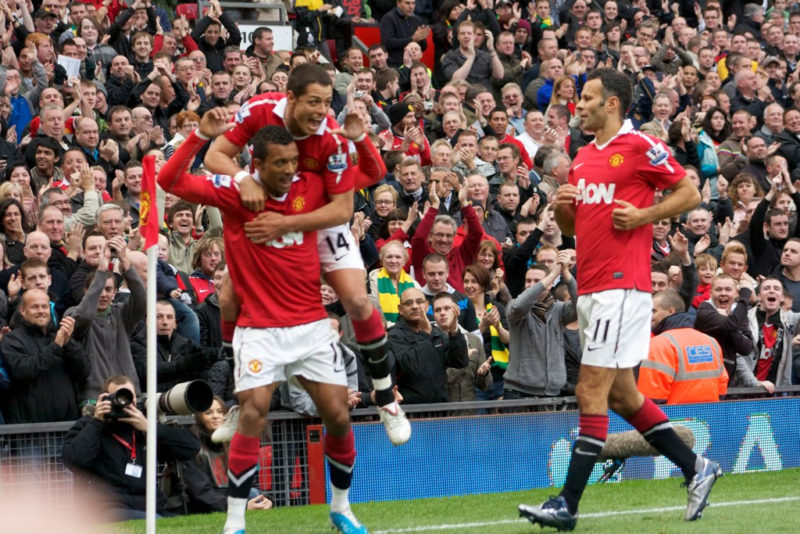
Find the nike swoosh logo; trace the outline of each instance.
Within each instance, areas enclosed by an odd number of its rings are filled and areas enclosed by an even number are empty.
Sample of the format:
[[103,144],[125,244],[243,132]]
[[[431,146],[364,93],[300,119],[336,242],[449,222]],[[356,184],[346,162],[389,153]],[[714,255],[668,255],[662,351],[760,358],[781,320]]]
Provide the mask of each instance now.
[[587,350],[587,352],[596,350],[602,348],[602,346],[595,346],[591,347],[587,347],[586,352]]
[[583,162],[579,163],[578,163],[573,166],[573,170],[576,170],[584,164]]
[[344,255],[334,257],[334,261],[339,261],[343,259],[348,254],[344,254]]
[[594,453],[586,451],[578,447],[576,447],[573,452],[576,454],[587,456],[596,456]]

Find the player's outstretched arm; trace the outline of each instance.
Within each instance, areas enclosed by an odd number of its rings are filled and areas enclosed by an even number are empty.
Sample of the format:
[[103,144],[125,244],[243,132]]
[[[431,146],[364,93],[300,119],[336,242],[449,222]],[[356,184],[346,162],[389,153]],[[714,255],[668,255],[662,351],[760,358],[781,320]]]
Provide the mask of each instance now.
[[575,202],[579,195],[579,192],[576,186],[571,184],[565,184],[560,186],[556,193],[556,197],[554,203],[554,216],[557,224],[564,235],[572,238],[575,234]]
[[637,208],[627,201],[616,199],[615,201],[620,207],[612,212],[614,228],[618,230],[630,230],[649,223],[683,213],[697,206],[701,200],[700,193],[688,177],[684,177],[674,186],[671,193],[663,198],[659,203],[644,209]]
[[[234,159],[241,151],[242,147],[234,143],[223,135],[219,135],[211,145],[204,159],[204,164],[212,173],[237,177],[239,173],[246,172],[237,165]],[[258,212],[263,210],[265,198],[262,186],[248,173],[241,181],[239,185],[240,196],[244,206],[251,211]]]

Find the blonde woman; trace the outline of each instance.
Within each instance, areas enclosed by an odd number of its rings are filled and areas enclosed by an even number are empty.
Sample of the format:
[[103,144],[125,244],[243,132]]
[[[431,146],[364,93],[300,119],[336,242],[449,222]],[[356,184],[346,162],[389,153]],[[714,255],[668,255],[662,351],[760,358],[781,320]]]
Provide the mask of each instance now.
[[370,293],[378,299],[382,313],[387,322],[387,326],[391,326],[397,321],[399,310],[400,296],[405,290],[413,287],[421,290],[421,286],[403,269],[409,260],[409,255],[400,241],[395,240],[387,242],[381,249],[379,255],[382,267],[369,273],[369,285]]

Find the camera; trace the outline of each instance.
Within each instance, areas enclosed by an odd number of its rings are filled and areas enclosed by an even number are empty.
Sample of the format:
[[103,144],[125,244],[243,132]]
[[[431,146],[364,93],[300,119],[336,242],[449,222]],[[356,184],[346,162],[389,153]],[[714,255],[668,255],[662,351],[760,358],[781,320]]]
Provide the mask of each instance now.
[[357,89],[354,93],[354,97],[357,98],[364,98],[365,96],[365,92],[358,90]]
[[159,415],[190,415],[203,412],[209,409],[213,401],[213,392],[210,385],[205,380],[195,380],[187,382],[181,383],[174,386],[165,392],[156,394],[156,404]]
[[121,388],[112,394],[107,394],[103,396],[103,400],[109,400],[111,404],[111,412],[105,416],[105,420],[113,421],[129,416],[125,412],[125,407],[133,403],[134,395],[133,391],[127,388]]
[[423,102],[423,106],[425,111],[428,112],[433,110],[434,104],[433,102],[428,100]]

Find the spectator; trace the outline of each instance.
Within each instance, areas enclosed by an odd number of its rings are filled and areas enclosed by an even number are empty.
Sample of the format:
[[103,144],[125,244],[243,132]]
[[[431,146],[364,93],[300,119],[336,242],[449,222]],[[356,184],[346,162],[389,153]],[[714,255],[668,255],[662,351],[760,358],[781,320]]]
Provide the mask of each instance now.
[[14,424],[74,420],[78,415],[78,394],[86,380],[89,363],[79,344],[72,337],[75,321],[72,317],[65,317],[57,328],[51,317],[50,299],[45,291],[31,288],[23,294],[19,310],[21,317],[20,324],[5,336],[0,344],[4,361],[12,386],[9,394],[4,395],[3,414],[7,423]]
[[[477,400],[476,391],[486,391],[492,385],[492,376],[489,372],[489,365],[486,359],[482,341],[478,336],[466,332],[459,326],[460,331],[466,337],[469,359],[469,364],[462,368],[451,367],[447,368],[447,394],[450,402],[461,402]],[[445,328],[449,324],[457,304],[452,294],[439,294],[430,302],[436,327]]]
[[394,360],[394,369],[393,374],[400,393],[407,404],[448,402],[447,390],[446,367],[465,368],[469,363],[465,336],[458,330],[457,316],[455,308],[448,323],[442,325],[444,329],[430,324],[426,315],[428,303],[420,289],[410,288],[405,290],[401,296],[398,322],[388,335],[387,352]]
[[759,300],[758,305],[752,308],[747,315],[750,330],[754,335],[754,348],[749,352],[739,352],[736,363],[736,373],[732,384],[741,387],[763,387],[768,393],[773,393],[776,386],[780,387],[792,385],[793,349],[793,340],[800,314],[792,311],[785,311],[781,308],[784,289],[779,279],[768,277],[760,283]]
[[444,215],[437,215],[440,199],[435,193],[435,188],[431,189],[430,208],[423,217],[411,241],[412,247],[412,263],[417,281],[421,283],[424,279],[422,275],[422,261],[430,252],[435,252],[447,258],[450,269],[447,282],[457,290],[463,290],[463,281],[461,277],[461,273],[465,266],[473,262],[476,257],[483,233],[480,221],[473,207],[467,200],[467,190],[462,185],[458,192],[458,198],[461,208],[461,213],[467,227],[467,236],[458,246],[454,246],[454,241],[457,229],[457,225],[451,217]]
[[[753,263],[751,272],[754,276],[771,274],[780,263],[780,256],[787,239],[791,237],[800,237],[800,224],[796,227],[793,235],[789,235],[789,219],[785,211],[778,209],[771,209],[770,204],[781,188],[789,192],[796,206],[800,205],[800,197],[790,179],[787,167],[784,167],[781,172],[781,176],[773,179],[773,186],[759,203],[754,212],[749,227],[749,243],[753,253]],[[766,225],[766,237],[764,230]]]
[[[86,277],[86,293],[79,305],[68,310],[67,314],[75,317],[75,339],[80,342],[89,360],[88,377],[84,390],[80,392],[82,400],[91,400],[102,391],[103,380],[110,374],[126,373],[136,391],[140,391],[139,377],[145,377],[145,361],[134,361],[129,340],[135,328],[146,312],[146,294],[144,284],[128,258],[126,244],[120,235],[110,239],[102,251],[96,269]],[[130,295],[126,302],[113,302],[120,286],[113,274],[108,272],[111,252],[116,256],[120,272],[127,283]],[[98,247],[101,243],[99,239],[93,245]]]
[[658,320],[658,329],[660,333],[651,339],[648,357],[641,363],[638,379],[638,388],[646,397],[672,404],[711,402],[717,402],[720,396],[726,393],[729,379],[723,360],[722,350],[716,339],[686,326],[679,326],[686,321],[670,321],[677,316],[686,316],[682,298],[674,290],[667,290],[653,295],[654,323]]
[[397,0],[396,7],[381,18],[381,41],[388,53],[388,58],[387,62],[389,67],[398,67],[403,64],[402,58],[406,45],[412,41],[418,43],[423,51],[427,49],[427,38],[430,32],[430,28],[424,24],[422,20],[414,14],[416,0]]
[[214,362],[216,351],[204,348],[185,338],[176,332],[177,324],[174,308],[170,302],[166,300],[157,301],[156,318],[158,343],[157,347],[158,359],[158,391],[165,391],[177,384],[191,380],[207,378],[209,369]]
[[[191,36],[205,55],[208,68],[213,72],[223,70],[223,52],[226,47],[233,45],[238,47],[241,41],[241,34],[237,26],[227,13],[223,12],[218,0],[212,0],[209,11],[198,20],[192,32]],[[221,38],[221,29],[224,25],[228,35],[226,39]]]
[[494,400],[502,398],[504,385],[503,377],[509,360],[508,344],[510,339],[507,320],[504,306],[491,298],[488,292],[491,288],[490,273],[481,266],[472,264],[466,267],[463,272],[464,292],[473,304],[478,322],[478,329],[483,338],[484,350],[490,363],[493,382],[492,387],[485,392],[477,392],[478,397],[483,400]]
[[487,46],[488,52],[477,48],[475,44],[475,24],[471,21],[464,21],[457,26],[457,38],[459,46],[447,52],[442,59],[442,68],[447,79],[454,80],[465,80],[470,83],[480,85],[487,89],[492,87],[492,80],[503,80],[504,76],[503,66],[494,47],[494,38],[492,33],[487,33]]
[[737,354],[749,354],[753,349],[753,336],[749,329],[747,317],[748,310],[747,305],[752,291],[748,282],[743,281],[741,287],[731,276],[724,274],[719,274],[712,280],[711,299],[700,304],[694,324],[694,328],[716,339],[722,349],[725,366],[729,378],[735,376]]
[[[101,506],[103,520],[112,521],[145,518],[146,482],[144,474],[147,467],[145,450],[147,423],[145,415],[138,409],[135,388],[131,378],[117,374],[104,380],[93,415],[87,415],[78,420],[68,432],[64,442],[62,457],[65,464],[83,484],[84,489],[91,492],[93,501]],[[157,440],[160,461],[179,460],[183,461],[193,459],[199,451],[199,441],[185,428],[158,423],[157,428]],[[111,401],[107,398],[124,388],[130,390],[134,401],[125,407],[123,417],[111,417]],[[157,510],[162,513],[166,502],[166,497],[159,491],[156,500]]]
[[[509,303],[506,309],[509,327],[509,360],[504,379],[505,384],[503,397],[507,399],[536,396],[555,396],[560,394],[567,381],[564,339],[565,327],[575,314],[577,298],[577,286],[569,271],[568,253],[561,251],[558,258],[558,269],[551,270],[545,266],[532,266],[525,274],[525,291]],[[569,289],[570,302],[556,302],[551,293],[555,280],[559,274]]]
[[400,296],[406,289],[413,287],[420,289],[420,285],[412,277],[408,275],[404,269],[409,259],[408,254],[401,241],[389,241],[381,249],[379,254],[381,267],[370,272],[368,279],[370,293],[377,299],[388,328],[397,321],[398,316]]
[[780,269],[776,271],[776,277],[781,282],[783,289],[791,295],[792,299],[791,311],[796,312],[800,312],[800,239],[794,237],[787,240],[783,248],[780,261]]

